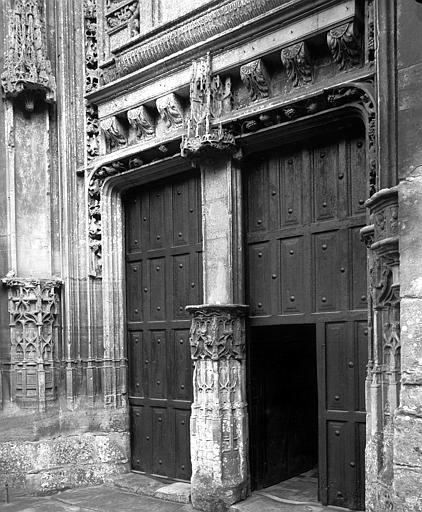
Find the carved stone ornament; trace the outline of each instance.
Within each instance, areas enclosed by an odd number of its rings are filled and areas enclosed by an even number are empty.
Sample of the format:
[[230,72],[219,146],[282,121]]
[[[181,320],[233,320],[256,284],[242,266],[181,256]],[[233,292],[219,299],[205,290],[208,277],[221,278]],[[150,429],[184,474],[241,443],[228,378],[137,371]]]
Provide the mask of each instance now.
[[57,369],[59,334],[59,322],[60,306],[59,291],[63,281],[56,279],[26,279],[15,277],[12,271],[1,281],[8,289],[10,337],[10,361],[12,377],[11,399],[20,407],[45,411],[47,404],[55,400],[57,387],[55,374]]
[[156,106],[159,114],[161,118],[165,123],[167,129],[176,129],[182,127],[183,123],[183,109],[180,101],[174,93],[171,93],[167,95],[157,99],[156,102]]
[[209,359],[213,360],[230,359],[243,360],[245,356],[244,318],[247,308],[246,306],[230,306],[189,306],[186,308],[192,315],[192,321],[190,333],[190,337],[191,355],[193,360],[202,359]]
[[148,65],[177,52],[196,44],[200,41],[204,41],[233,27],[233,20],[239,25],[280,6],[280,0],[233,0],[206,12],[191,20],[187,20],[173,29],[161,34],[155,34],[144,41],[138,46],[116,57],[116,66],[104,71],[104,79],[106,83]]
[[333,59],[337,64],[341,71],[359,64],[361,52],[361,43],[359,31],[355,22],[350,22],[332,29],[327,34],[327,43],[332,55]]
[[[89,93],[97,89],[99,85],[98,56],[97,33],[97,9],[96,0],[84,0],[84,19],[85,41],[85,92]],[[99,130],[98,107],[87,102],[85,114],[86,120],[86,144],[87,162],[90,162],[99,155]]]
[[240,67],[240,76],[248,91],[251,100],[253,101],[265,98],[269,96],[269,77],[262,59],[258,59]]
[[[132,0],[134,1],[124,4],[126,5],[111,6],[106,13],[106,21],[108,29],[115,29],[128,22],[135,19],[137,14],[139,19],[139,0]],[[132,29],[132,32],[136,30],[135,25]],[[139,32],[139,20],[138,22],[138,34]]]
[[129,123],[136,131],[137,139],[145,139],[153,137],[155,134],[155,128],[154,119],[152,115],[148,112],[147,108],[143,106],[139,106],[139,107],[132,109],[127,112],[127,116]]
[[89,244],[91,251],[91,258],[90,271],[92,276],[100,277],[102,272],[102,240],[101,217],[101,188],[104,181],[107,177],[115,175],[128,170],[121,162],[116,162],[109,165],[100,167],[91,174],[88,185],[88,226]]
[[312,81],[312,66],[306,42],[303,41],[285,48],[281,52],[281,60],[286,70],[289,79],[295,87],[303,83],[307,83]]
[[231,111],[232,103],[231,81],[229,77],[223,81],[218,74],[212,78],[211,71],[211,61],[209,53],[206,57],[192,63],[192,76],[190,86],[190,116],[187,123],[187,133],[183,137],[181,145],[181,155],[185,157],[197,157],[215,152],[226,151],[235,153],[237,148],[234,136],[229,130],[223,128],[220,122],[218,127],[211,127],[215,118]]
[[127,138],[124,132],[120,122],[117,117],[114,116],[100,121],[100,127],[104,134],[105,138],[107,151],[109,152],[122,147],[126,146],[127,142]]
[[400,405],[401,362],[400,319],[399,245],[398,228],[398,187],[378,191],[366,202],[373,224],[361,230],[361,234],[369,243],[369,273],[371,333],[369,347],[368,379],[371,385],[368,397],[368,422],[370,435],[367,452],[368,467],[366,477],[368,486],[367,503],[367,510],[395,510],[393,493],[390,492],[393,487],[394,463],[394,413]]
[[16,0],[12,9],[9,14],[9,22],[10,32],[6,44],[6,54],[4,70],[1,76],[1,81],[6,97],[13,97],[24,96],[26,110],[30,112],[34,110],[34,102],[36,97],[48,102],[55,102],[56,86],[55,79],[53,75],[50,62],[46,56],[46,51],[43,21],[41,17],[40,6],[38,0]]

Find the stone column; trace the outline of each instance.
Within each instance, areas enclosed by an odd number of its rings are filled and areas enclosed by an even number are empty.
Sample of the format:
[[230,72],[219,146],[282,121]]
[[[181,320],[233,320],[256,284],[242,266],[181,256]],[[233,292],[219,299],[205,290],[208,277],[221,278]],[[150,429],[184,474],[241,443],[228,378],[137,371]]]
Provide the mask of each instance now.
[[198,509],[213,512],[224,511],[232,504],[245,498],[248,493],[248,424],[246,404],[245,355],[245,322],[246,306],[235,304],[242,299],[243,289],[242,277],[241,214],[241,192],[240,169],[227,152],[219,151],[215,148],[213,152],[208,152],[200,159],[202,191],[202,201],[204,305],[187,307],[193,316],[190,340],[194,365],[194,401],[192,405],[191,430],[192,481],[191,492],[193,506]]
[[394,500],[393,491],[394,473],[393,469],[395,416],[399,403],[401,371],[399,250],[398,225],[398,195],[397,186],[390,189],[384,189],[373,195],[367,202],[373,224],[363,229],[362,234],[370,250],[369,259],[369,284],[370,288],[369,305],[369,324],[370,338],[367,386],[367,412],[366,489],[366,510],[376,512],[380,510],[394,510]]
[[191,426],[191,447],[192,465],[191,496],[193,506],[198,509],[211,512],[225,511],[232,504],[247,497],[248,491],[248,423],[246,405],[245,324],[246,306],[230,305],[203,305],[187,307],[193,316],[190,341],[192,357],[194,364],[194,400],[192,405]]

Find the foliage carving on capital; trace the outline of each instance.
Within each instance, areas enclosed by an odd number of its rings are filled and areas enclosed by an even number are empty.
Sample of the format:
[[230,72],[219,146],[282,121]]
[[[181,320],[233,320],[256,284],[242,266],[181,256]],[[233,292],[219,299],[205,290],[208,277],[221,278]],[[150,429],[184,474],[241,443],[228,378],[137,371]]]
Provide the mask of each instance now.
[[251,100],[254,101],[269,97],[269,76],[264,63],[261,59],[257,59],[240,67],[240,76],[248,91]]
[[44,22],[41,16],[41,9],[38,0],[16,0],[12,9],[9,14],[9,22],[10,32],[6,44],[6,53],[4,69],[1,75],[1,81],[6,97],[17,97],[23,94],[26,110],[30,112],[34,110],[35,98],[40,98],[48,103],[55,102],[56,84],[52,71],[51,64],[46,55],[45,34]]
[[182,105],[178,97],[174,93],[170,93],[156,100],[156,105],[159,115],[166,125],[167,129],[176,129],[182,127],[184,118]]
[[281,60],[286,70],[288,78],[295,88],[302,83],[308,83],[312,81],[312,65],[306,41],[302,41],[282,49],[281,52]]
[[360,34],[355,21],[352,21],[329,30],[327,34],[327,43],[332,55],[332,57],[340,70],[344,70],[359,64],[361,53],[361,43]]
[[127,112],[127,116],[129,123],[136,131],[136,135],[138,140],[153,137],[155,134],[155,125],[153,116],[150,114],[145,106],[141,106],[131,109]]
[[191,355],[193,360],[204,359],[217,360],[228,359],[243,360],[245,356],[245,306],[201,306],[197,307],[191,306],[186,309],[192,313],[192,321],[190,333],[190,337]]

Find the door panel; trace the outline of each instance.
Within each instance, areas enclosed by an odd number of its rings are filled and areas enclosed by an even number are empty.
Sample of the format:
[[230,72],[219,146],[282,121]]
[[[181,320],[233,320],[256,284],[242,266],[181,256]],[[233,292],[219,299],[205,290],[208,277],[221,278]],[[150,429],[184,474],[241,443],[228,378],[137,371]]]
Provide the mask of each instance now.
[[202,281],[200,183],[197,174],[189,172],[166,181],[144,186],[129,193],[125,199],[126,225],[126,271],[129,386],[129,396],[131,431],[132,468],[146,473],[186,480],[191,477],[189,421],[192,396],[192,365],[190,356],[189,337],[190,319],[185,310],[186,305],[200,303],[202,299]]
[[[365,397],[364,390],[367,356],[366,250],[360,240],[359,229],[366,224],[364,202],[368,195],[365,146],[362,127],[356,126],[347,132],[337,129],[334,133],[327,130],[322,141],[315,139],[250,156],[245,171],[247,246],[247,302],[250,306],[250,327],[303,323],[316,325],[317,339],[319,414],[319,472],[320,496],[323,503],[358,509],[364,506],[364,453]],[[265,485],[265,452],[278,459],[277,453],[267,449],[278,440],[260,438],[258,442],[266,445],[261,448],[252,447],[253,480],[259,486]],[[262,418],[251,418],[252,446],[254,433],[262,430]],[[272,464],[279,474],[286,461],[274,460]],[[250,367],[252,383],[254,367],[265,363],[251,360]],[[251,403],[259,403],[259,399],[254,395]],[[294,363],[301,371],[301,360]],[[252,405],[252,411],[260,408]]]

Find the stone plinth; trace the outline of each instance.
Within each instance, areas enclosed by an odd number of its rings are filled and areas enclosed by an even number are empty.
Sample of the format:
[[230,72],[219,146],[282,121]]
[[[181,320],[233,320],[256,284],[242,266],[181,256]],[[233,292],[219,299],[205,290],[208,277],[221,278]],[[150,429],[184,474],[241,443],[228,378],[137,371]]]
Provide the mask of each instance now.
[[192,323],[190,337],[191,353],[194,364],[194,400],[192,405],[191,426],[191,454],[192,462],[191,497],[193,506],[197,509],[212,512],[225,511],[232,504],[247,497],[248,491],[248,425],[246,403],[245,326],[246,306],[232,305],[204,305],[200,306],[188,306],[187,310],[192,314]]

